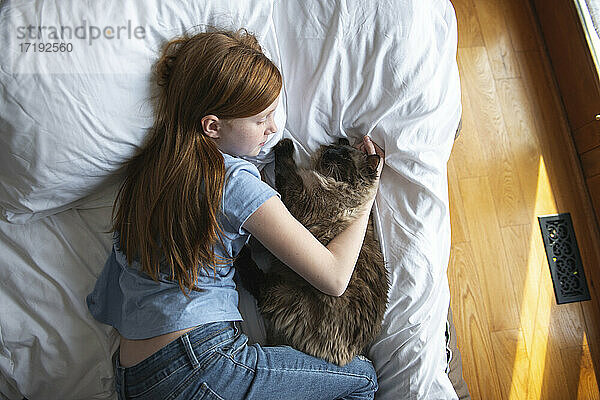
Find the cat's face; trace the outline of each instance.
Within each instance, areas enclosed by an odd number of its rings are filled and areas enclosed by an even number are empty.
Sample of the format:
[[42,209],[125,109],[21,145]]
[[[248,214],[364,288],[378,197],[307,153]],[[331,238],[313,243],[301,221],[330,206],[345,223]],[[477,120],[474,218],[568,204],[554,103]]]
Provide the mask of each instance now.
[[361,151],[352,147],[347,139],[341,137],[337,144],[326,145],[322,145],[313,157],[313,169],[325,176],[333,178],[337,181],[345,182],[354,187],[361,185],[365,185],[369,186],[375,182],[377,166],[380,161],[378,155],[368,155]]

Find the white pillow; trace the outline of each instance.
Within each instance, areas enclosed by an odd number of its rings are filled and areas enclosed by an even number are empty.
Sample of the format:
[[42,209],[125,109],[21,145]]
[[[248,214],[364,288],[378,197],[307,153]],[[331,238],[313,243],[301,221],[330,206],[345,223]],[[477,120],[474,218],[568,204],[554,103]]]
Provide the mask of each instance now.
[[[185,32],[195,32],[208,25],[231,29],[243,27],[256,34],[267,55],[279,66],[280,61],[272,18],[272,1],[250,1],[222,0],[166,2],[156,0],[142,4],[135,0],[106,2],[83,2],[75,0],[65,0],[58,2],[24,1],[3,3],[0,15],[0,42],[8,44],[2,46],[0,61],[0,203],[0,218],[12,223],[23,223],[47,216],[86,201],[86,197],[113,183],[118,177],[117,171],[122,163],[133,155],[153,123],[150,96],[152,84],[151,67],[159,55],[164,42]],[[285,101],[281,101],[275,119],[282,128],[285,124]],[[268,147],[254,161],[261,163]]]

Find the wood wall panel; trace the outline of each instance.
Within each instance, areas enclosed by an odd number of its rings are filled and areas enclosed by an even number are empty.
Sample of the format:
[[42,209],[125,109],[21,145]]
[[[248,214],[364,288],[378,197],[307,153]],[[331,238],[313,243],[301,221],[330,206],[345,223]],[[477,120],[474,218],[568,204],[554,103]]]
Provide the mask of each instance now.
[[589,191],[590,197],[596,211],[596,220],[600,227],[600,175],[598,175],[593,177],[586,180]]
[[592,149],[580,155],[581,162],[583,171],[586,178],[593,177],[600,174],[600,146]]
[[600,121],[593,121],[576,130],[573,135],[578,154],[581,154],[594,148],[595,147],[600,146]]
[[539,19],[544,40],[564,103],[571,128],[574,131],[595,120],[595,116],[600,113],[600,84],[597,72],[585,38],[574,3],[574,1],[556,0],[532,0]]

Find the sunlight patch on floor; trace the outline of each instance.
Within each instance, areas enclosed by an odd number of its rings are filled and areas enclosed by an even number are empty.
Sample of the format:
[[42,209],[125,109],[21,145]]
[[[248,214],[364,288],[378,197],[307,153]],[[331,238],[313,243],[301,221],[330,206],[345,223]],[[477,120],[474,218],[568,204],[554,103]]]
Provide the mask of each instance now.
[[535,203],[531,212],[531,232],[529,240],[529,254],[527,260],[527,270],[520,308],[520,329],[522,333],[519,337],[516,350],[509,399],[513,400],[532,399],[539,399],[541,395],[546,358],[552,303],[554,301],[553,292],[543,285],[544,280],[542,275],[548,267],[543,247],[537,216],[557,213],[557,209],[543,157],[540,157]]

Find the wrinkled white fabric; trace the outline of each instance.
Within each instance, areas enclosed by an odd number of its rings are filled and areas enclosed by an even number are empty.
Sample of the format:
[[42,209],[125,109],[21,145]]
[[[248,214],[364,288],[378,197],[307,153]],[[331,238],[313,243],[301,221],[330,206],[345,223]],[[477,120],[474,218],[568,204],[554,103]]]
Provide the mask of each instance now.
[[[86,3],[74,0],[55,2],[12,0],[3,3],[0,14],[0,40],[3,44],[0,62],[0,218],[13,223],[25,223],[86,202],[85,197],[114,182],[115,174],[123,162],[135,153],[153,122],[151,97],[155,89],[151,68],[158,57],[165,42],[184,33],[195,33],[210,25],[230,29],[244,27],[256,34],[268,56],[279,66],[278,51],[271,18],[273,5],[271,1],[254,0],[241,2],[234,0],[180,1],[140,3],[135,0]],[[51,43],[72,43],[72,52],[34,52],[29,44]],[[285,126],[285,111],[283,105],[276,111],[276,123]],[[109,28],[112,37],[120,30],[120,39],[102,36],[92,40],[97,34],[95,28],[103,32]],[[144,36],[134,34],[137,27],[144,28]],[[61,36],[72,39],[54,40],[50,38]]]
[[[85,308],[85,295],[89,293],[111,248],[110,209],[117,189],[119,165],[139,147],[151,122],[149,71],[164,40],[202,23],[246,27],[257,33],[266,52],[280,67],[285,81],[278,115],[279,134],[274,135],[254,162],[272,172],[268,150],[283,136],[294,139],[301,165],[318,146],[346,136],[354,140],[367,133],[386,150],[386,162],[375,207],[375,222],[393,282],[382,333],[369,349],[379,377],[378,399],[452,399],[456,397],[446,374],[444,332],[449,295],[446,273],[449,258],[450,238],[446,168],[460,114],[460,88],[456,58],[456,18],[449,0],[403,0],[371,2],[334,0],[315,2],[291,1],[172,1],[83,3],[73,0],[59,2],[7,1],[0,7],[0,38],[10,45],[0,49],[0,205],[4,221],[0,222],[0,373],[0,393],[11,399],[23,395],[29,398],[92,399],[113,398],[111,356],[116,347],[115,334],[109,327],[96,323]],[[127,19],[146,28],[146,39],[123,41],[120,47],[96,42],[69,60],[41,56],[26,61],[27,53],[18,53],[15,27],[22,24],[53,25],[78,25],[82,19],[99,26],[123,24]],[[262,332],[252,300],[242,293],[240,303],[249,333],[258,341]]]

